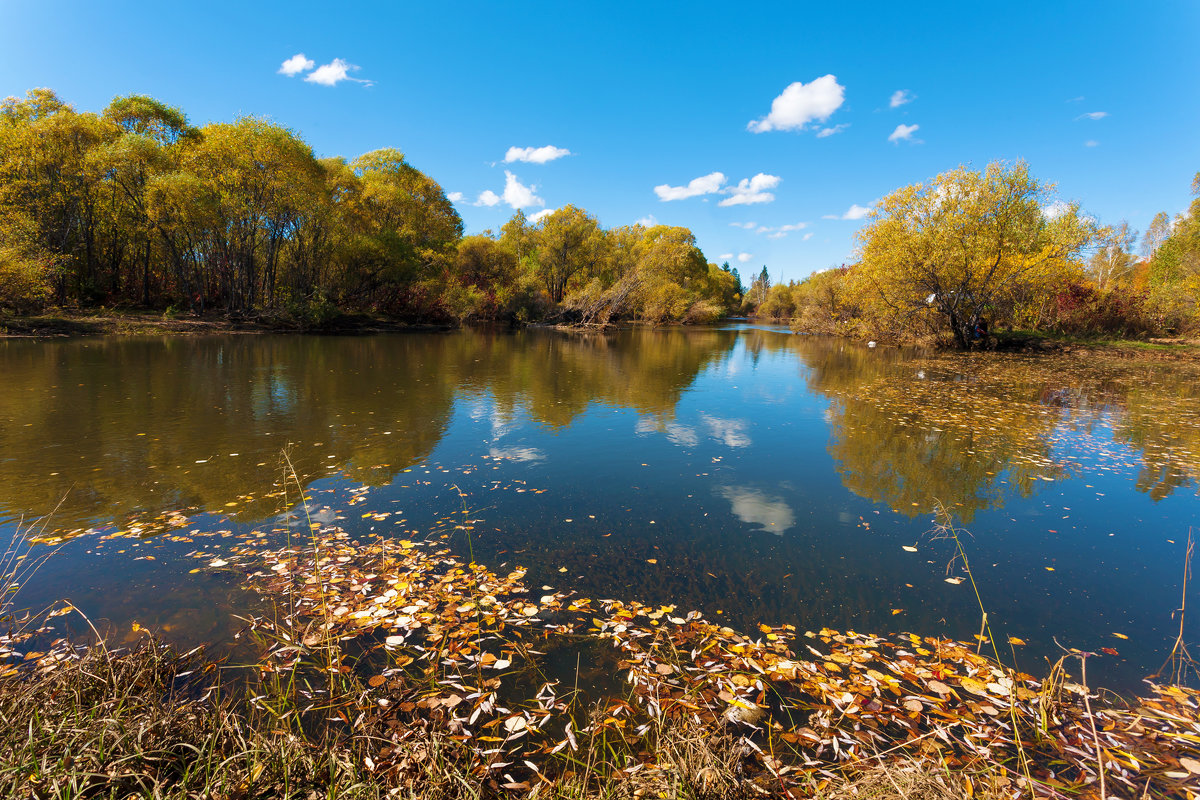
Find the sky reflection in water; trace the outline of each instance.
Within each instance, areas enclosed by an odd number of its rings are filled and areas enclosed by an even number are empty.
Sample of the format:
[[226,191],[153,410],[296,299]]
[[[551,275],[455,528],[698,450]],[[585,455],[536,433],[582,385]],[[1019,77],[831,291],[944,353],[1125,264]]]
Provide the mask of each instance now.
[[[174,532],[268,530],[288,501],[274,494],[283,447],[312,494],[314,521],[341,523],[354,533],[420,531],[466,504],[480,522],[471,545],[479,561],[528,565],[531,583],[575,588],[584,594],[694,607],[748,629],[758,621],[971,637],[980,617],[970,586],[944,582],[962,571],[949,544],[928,537],[935,500],[945,504],[972,534],[963,541],[996,633],[1029,641],[1016,655],[1029,669],[1063,645],[1120,651],[1100,662],[1110,682],[1129,683],[1158,666],[1174,634],[1188,526],[1200,523],[1200,370],[1190,364],[1003,356],[928,356],[790,334],[758,327],[589,334],[463,332],[362,337],[234,337],[0,342],[0,371],[10,389],[0,395],[0,521],[51,514],[52,528],[159,531],[164,512],[183,509],[189,523]],[[96,618],[166,624],[182,640],[220,637],[245,596],[215,576],[191,573],[187,549],[220,545],[220,535],[191,541],[78,538],[43,571],[27,602],[67,594]]]

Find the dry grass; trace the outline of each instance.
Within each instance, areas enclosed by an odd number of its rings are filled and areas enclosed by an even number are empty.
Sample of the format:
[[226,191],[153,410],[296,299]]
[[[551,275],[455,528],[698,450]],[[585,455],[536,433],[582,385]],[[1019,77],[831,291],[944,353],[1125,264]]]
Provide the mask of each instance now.
[[838,798],[958,798],[986,785],[940,769],[935,762],[900,756],[847,771],[844,780],[814,782],[803,795],[780,793],[759,770],[743,770],[751,755],[742,736],[696,727],[665,726],[654,733],[656,762],[640,764],[614,741],[581,739],[578,754],[545,766],[540,786],[503,787],[494,779],[472,773],[469,745],[435,730],[404,743],[402,753],[392,753],[387,770],[378,769],[368,754],[378,752],[380,740],[369,727],[302,725],[299,710],[289,705],[287,680],[242,687],[260,702],[241,702],[242,691],[218,683],[219,668],[196,651],[181,655],[149,636],[138,648],[114,653],[97,644],[52,670],[22,670],[0,679],[0,796],[15,798],[215,798],[219,800],[262,798],[398,798],[416,800],[465,800],[525,796],[585,800],[639,800],[643,798],[735,800],[776,796]]

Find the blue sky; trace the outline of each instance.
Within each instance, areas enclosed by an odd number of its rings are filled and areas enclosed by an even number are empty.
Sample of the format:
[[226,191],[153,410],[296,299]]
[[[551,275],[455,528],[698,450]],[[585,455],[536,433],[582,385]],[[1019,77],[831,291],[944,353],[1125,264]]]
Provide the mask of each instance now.
[[[773,278],[793,279],[853,258],[856,213],[890,191],[965,163],[980,168],[994,159],[1026,159],[1035,174],[1105,223],[1125,219],[1141,231],[1158,210],[1176,213],[1187,206],[1191,177],[1200,167],[1200,2],[651,4],[639,3],[406,4],[402,3],[169,3],[0,0],[0,96],[46,85],[81,110],[101,110],[115,94],[147,93],[183,108],[195,124],[257,114],[296,130],[322,155],[355,156],[378,147],[394,146],[455,196],[469,233],[499,227],[524,202],[527,215],[573,202],[612,227],[646,219],[691,227],[710,261],[729,259],[745,276],[766,264]],[[570,153],[542,162],[504,159],[512,148],[550,148],[532,157]],[[295,76],[280,73],[282,63],[299,54]]]

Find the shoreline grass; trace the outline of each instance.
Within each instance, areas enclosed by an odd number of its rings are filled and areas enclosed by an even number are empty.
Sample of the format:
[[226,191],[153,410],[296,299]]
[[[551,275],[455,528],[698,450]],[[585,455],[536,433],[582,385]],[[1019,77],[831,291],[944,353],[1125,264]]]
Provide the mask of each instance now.
[[[351,541],[338,530],[324,529],[274,550],[245,549],[216,560],[210,568],[239,573],[277,605],[273,616],[247,619],[247,631],[262,657],[244,667],[210,662],[200,650],[179,654],[147,632],[133,649],[110,651],[103,641],[24,654],[0,679],[0,794],[13,797],[416,798],[636,798],[865,797],[1177,797],[1200,789],[1200,693],[1183,687],[1151,684],[1147,697],[1128,702],[1094,691],[1066,674],[1065,659],[1043,680],[1019,673],[977,652],[987,638],[968,644],[910,634],[881,637],[825,629],[800,635],[790,628],[762,626],[753,637],[673,609],[561,595],[530,596],[519,569],[504,576],[456,558],[436,542]],[[585,699],[576,686],[542,673],[543,655],[561,643],[597,642],[613,648],[613,672],[626,688]]]

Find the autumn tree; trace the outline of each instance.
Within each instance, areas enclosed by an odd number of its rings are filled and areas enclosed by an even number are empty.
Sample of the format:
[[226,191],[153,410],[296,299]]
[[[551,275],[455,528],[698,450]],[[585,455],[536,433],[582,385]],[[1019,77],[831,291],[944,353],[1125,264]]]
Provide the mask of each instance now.
[[744,310],[754,310],[765,301],[768,295],[771,285],[769,274],[765,265],[764,265],[761,271],[752,281],[750,286],[747,290],[743,299],[743,306]]
[[590,272],[603,258],[603,234],[595,217],[573,205],[567,205],[542,218],[533,230],[532,240],[536,253],[533,268],[552,301],[556,303],[561,302],[572,279]]
[[1158,212],[1153,218],[1143,237],[1141,250],[1143,255],[1148,258],[1152,258],[1162,244],[1170,236],[1171,224],[1169,215],[1165,212]]
[[903,333],[913,333],[929,311],[949,329],[958,348],[968,348],[984,315],[1014,302],[1023,290],[1048,291],[1067,275],[1078,271],[1080,253],[1094,237],[1094,224],[1080,216],[1077,204],[1050,204],[1052,187],[1035,180],[1024,163],[1006,164],[995,162],[980,173],[961,167],[928,181],[902,188],[885,197],[858,236],[860,263],[852,275],[866,312],[889,320]]
[[1118,225],[1103,227],[1097,231],[1097,248],[1088,263],[1088,272],[1101,291],[1107,291],[1120,284],[1126,282],[1132,273],[1136,260],[1132,252],[1133,244],[1136,239],[1136,231],[1131,229],[1126,221],[1121,221]]

